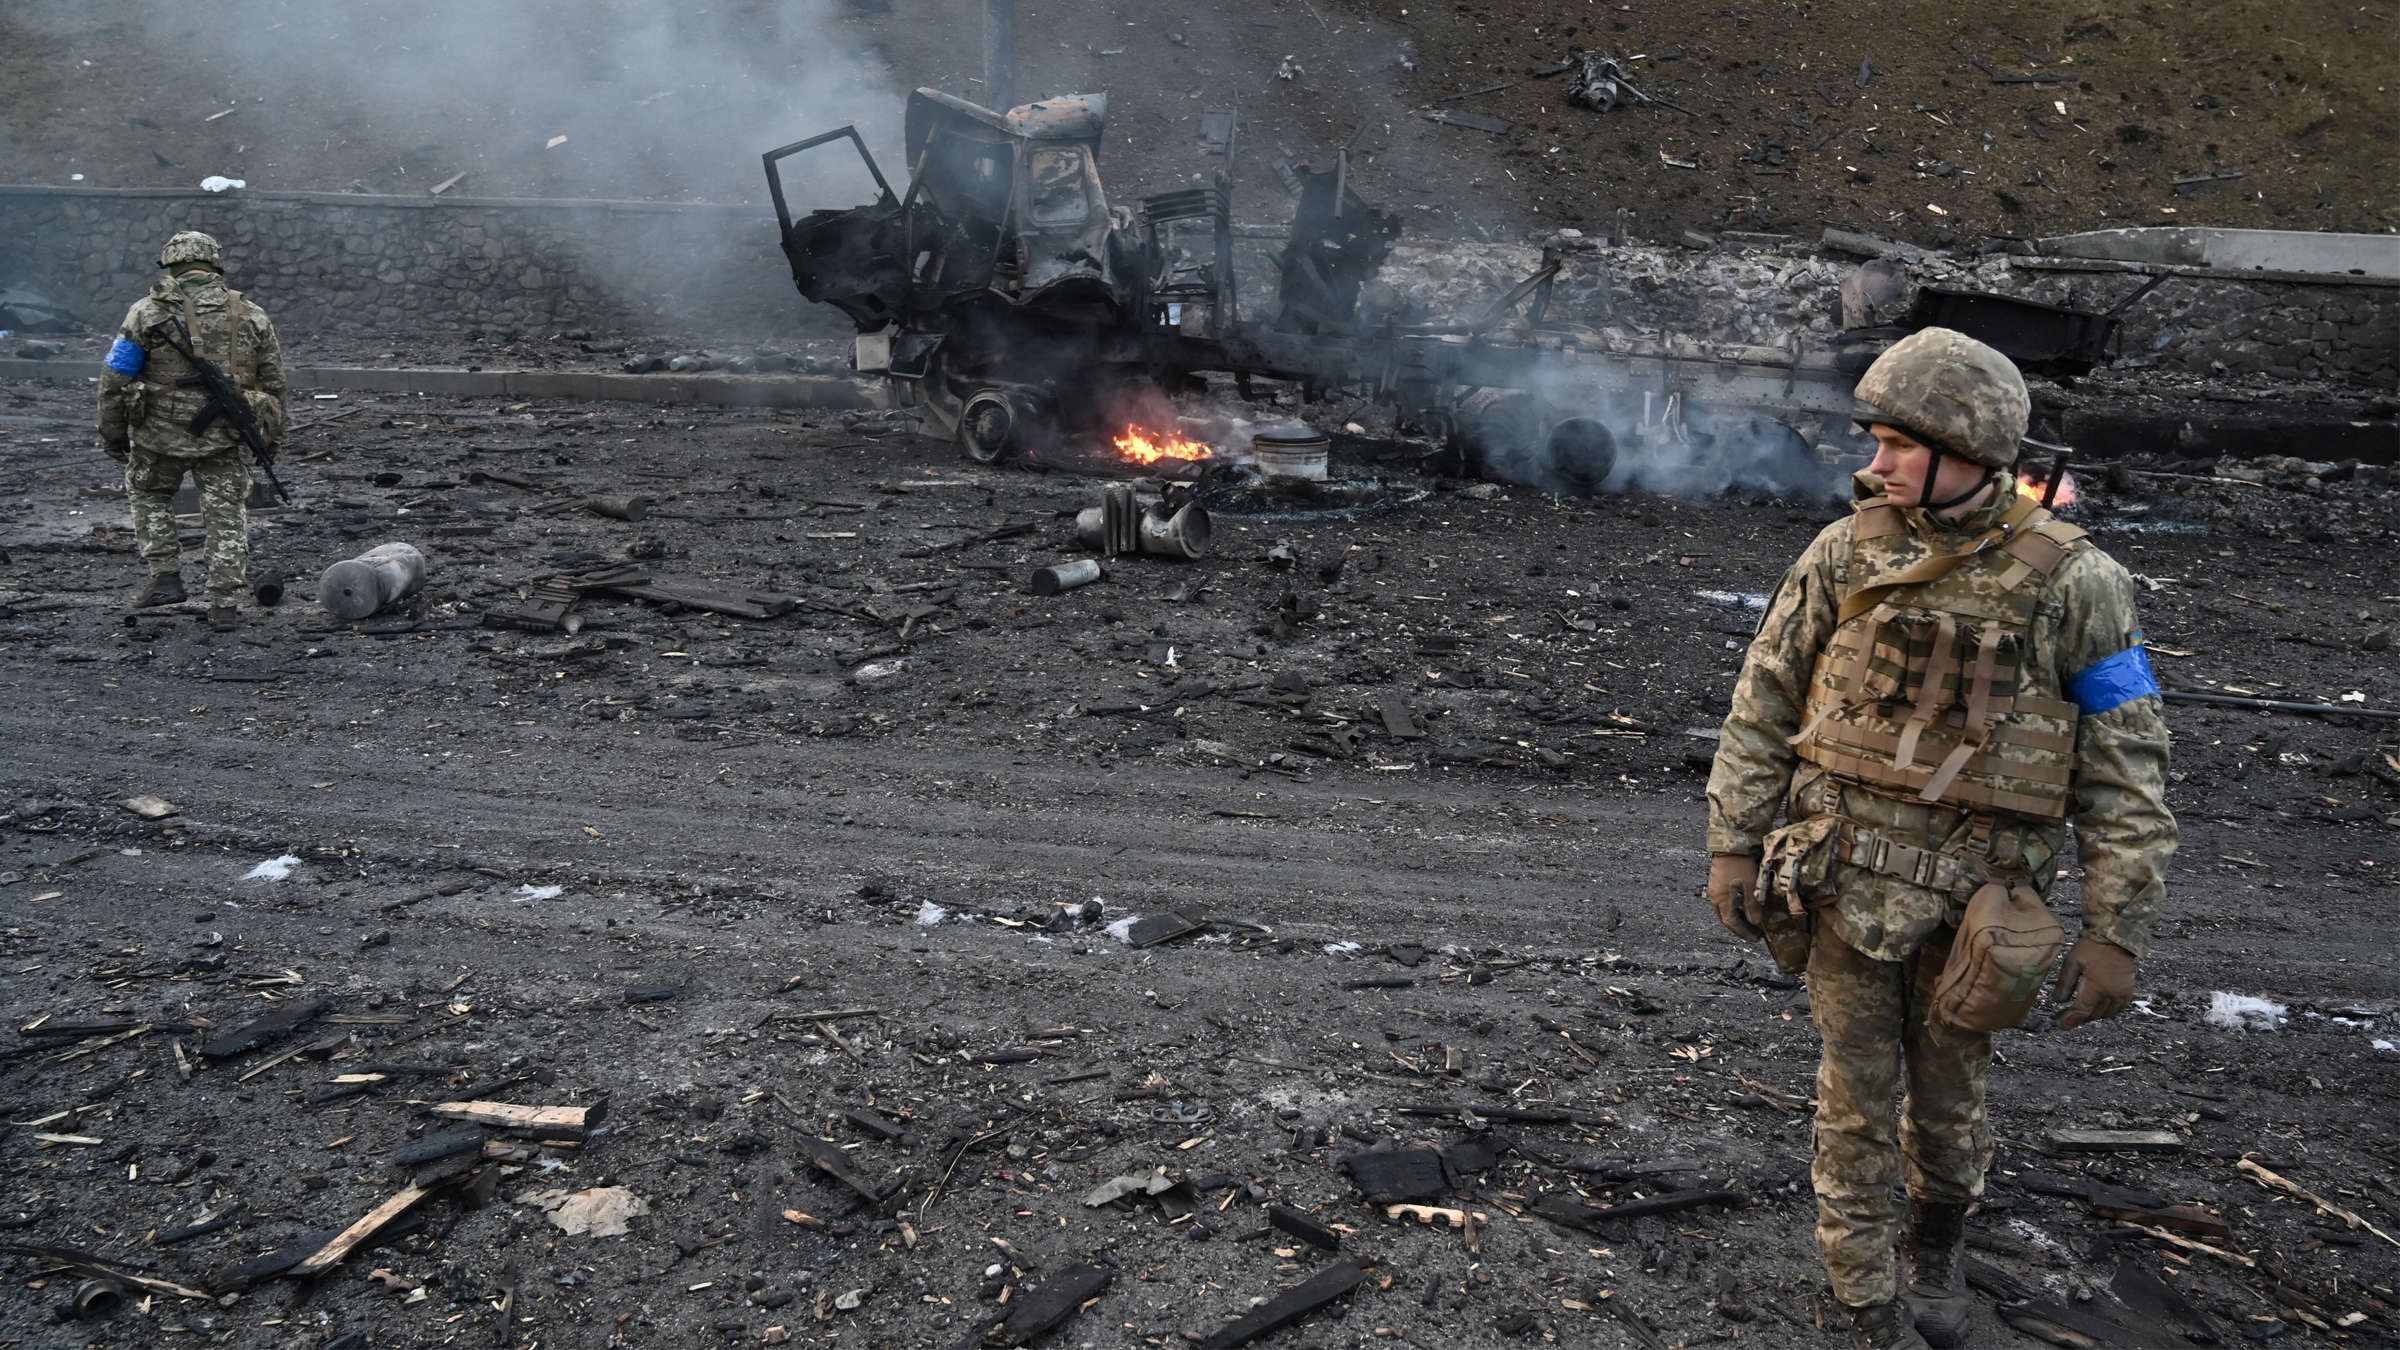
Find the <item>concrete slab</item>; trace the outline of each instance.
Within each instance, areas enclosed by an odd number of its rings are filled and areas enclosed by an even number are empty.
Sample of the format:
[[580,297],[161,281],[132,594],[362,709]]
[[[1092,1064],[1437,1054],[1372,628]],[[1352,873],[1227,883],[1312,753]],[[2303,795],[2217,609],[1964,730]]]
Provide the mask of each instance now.
[[2142,227],[2085,232],[2036,240],[2036,249],[2045,256],[2112,260],[2184,267],[2361,277],[2388,283],[2400,279],[2400,235],[2182,227]]

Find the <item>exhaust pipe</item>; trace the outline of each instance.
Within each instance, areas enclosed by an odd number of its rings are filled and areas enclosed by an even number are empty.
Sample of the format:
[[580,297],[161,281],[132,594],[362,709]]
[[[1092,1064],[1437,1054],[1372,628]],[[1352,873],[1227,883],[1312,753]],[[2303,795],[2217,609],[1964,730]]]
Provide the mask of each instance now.
[[1108,557],[1134,554],[1194,561],[1208,555],[1214,529],[1207,510],[1192,500],[1171,508],[1163,499],[1143,502],[1131,484],[1115,484],[1103,489],[1100,505],[1079,511],[1076,521],[1076,540],[1080,546]]

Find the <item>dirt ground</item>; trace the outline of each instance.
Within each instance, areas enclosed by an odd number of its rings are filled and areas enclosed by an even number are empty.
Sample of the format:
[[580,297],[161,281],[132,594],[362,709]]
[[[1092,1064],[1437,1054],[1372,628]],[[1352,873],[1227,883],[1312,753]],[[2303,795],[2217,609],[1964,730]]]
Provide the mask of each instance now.
[[[1195,140],[1203,109],[1240,110],[1239,198],[1245,219],[1283,219],[1277,159],[1324,165],[1355,134],[1358,186],[1420,237],[1517,237],[1538,228],[1611,229],[1624,209],[1637,235],[1670,239],[1685,227],[1813,232],[1834,223],[1945,245],[2113,226],[2169,224],[2387,231],[2400,226],[2400,150],[2385,132],[2400,30],[2376,5],[2275,0],[2101,8],[2059,0],[1668,5],[1531,0],[1285,0],[1232,7],[1028,3],[1021,4],[1020,94],[1102,90],[1112,95],[1109,183],[1122,196],[1181,187],[1221,167]],[[459,174],[457,194],[762,200],[758,153],[847,119],[893,128],[903,92],[924,83],[982,100],[979,0],[750,3],[667,15],[618,0],[540,0],[495,11],[454,0],[333,11],[269,0],[204,11],[101,3],[11,5],[0,17],[0,143],[15,181],[191,186],[210,173],[245,179],[253,188],[420,193]],[[1633,84],[1665,103],[1594,112],[1567,104],[1567,77],[1528,78],[1574,48],[1625,57]],[[1428,121],[1435,106],[1507,122],[1504,134]]]
[[[1047,1345],[1184,1345],[1352,1255],[1375,1259],[1360,1288],[1274,1345],[1818,1345],[1806,1158],[1814,1044],[1803,989],[1724,937],[1699,899],[1703,770],[1753,610],[1829,510],[1803,504],[1545,496],[1430,477],[1371,441],[1340,446],[1341,494],[1221,516],[1211,560],[1121,562],[1101,584],[1043,599],[1025,589],[1033,566],[1065,557],[1092,477],[973,467],[867,417],[389,398],[307,401],[283,469],[301,505],[257,516],[257,574],[294,577],[291,596],[227,636],[182,613],[127,619],[138,569],[112,467],[91,448],[85,390],[0,386],[11,463],[0,542],[2,1008],[9,1018],[0,1241],[68,1247],[212,1293],[56,1320],[81,1279],[43,1256],[10,1256],[0,1342],[32,1346],[959,1346],[1077,1262],[1103,1264],[1114,1283]],[[2246,1156],[2387,1233],[2400,1232],[2400,969],[2390,937],[2400,793],[2393,724],[2172,705],[2181,852],[2139,1006],[2116,1023],[2005,1036],[1993,1094],[2002,1154],[1974,1232],[1981,1346],[2037,1345],[1994,1314],[2009,1281],[2129,1326],[2177,1326],[2110,1301],[2150,1271],[2234,1341],[2390,1345],[2400,1322],[2400,1251],[2238,1170]],[[2400,707],[2394,496],[2350,482],[2314,493],[2145,473],[2093,473],[2077,516],[2137,574],[2162,677],[2174,687]],[[239,1262],[326,1238],[404,1188],[393,1150],[438,1128],[421,1105],[465,1096],[608,1109],[588,1140],[507,1165],[487,1205],[446,1189],[319,1282],[226,1283]],[[654,573],[795,598],[789,615],[755,622],[590,598],[577,635],[483,628],[539,577],[628,557]],[[419,605],[358,627],[330,622],[312,598],[324,565],[392,538],[424,548],[433,578]],[[1386,1215],[1343,1172],[1349,1154],[1415,1142],[1450,1151],[1428,1198],[1481,1217],[1468,1232]],[[2103,1220],[2075,1195],[2199,1204],[2232,1232],[2183,1247]],[[1618,1200],[1730,1190],[1726,1204],[1572,1230],[1535,1214],[1545,1194]],[[613,1186],[647,1204],[623,1236],[566,1235],[524,1197]],[[322,997],[324,1014],[285,1041],[208,1060],[208,1037]],[[2175,1153],[2056,1153],[2062,1128],[2170,1129]],[[1193,1192],[1087,1206],[1094,1186],[1161,1167]],[[1110,925],[1172,913],[1199,931],[1136,949]],[[1270,1204],[1339,1228],[1339,1257],[1273,1225]],[[575,509],[601,490],[655,499],[638,524]],[[2228,993],[2284,1005],[2248,1031],[2210,1017]],[[227,1226],[163,1246],[168,1230],[221,1216]],[[120,804],[147,793],[174,812],[152,821]],[[868,1204],[809,1151],[888,1200]]]

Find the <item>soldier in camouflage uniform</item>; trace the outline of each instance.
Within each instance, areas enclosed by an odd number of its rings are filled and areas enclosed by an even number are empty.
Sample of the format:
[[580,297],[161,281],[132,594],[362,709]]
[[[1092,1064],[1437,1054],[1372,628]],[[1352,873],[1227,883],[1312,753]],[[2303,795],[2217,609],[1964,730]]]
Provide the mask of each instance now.
[[225,285],[221,248],[210,235],[186,230],[168,240],[158,262],[167,275],[131,307],[107,357],[98,395],[100,440],[106,452],[123,463],[139,549],[150,578],[134,603],[139,607],[179,603],[185,598],[173,498],[187,470],[196,483],[207,542],[209,621],[218,628],[233,627],[246,585],[248,501],[253,455],[227,420],[220,418],[196,435],[189,428],[207,404],[199,386],[181,382],[193,372],[180,347],[222,368],[237,385],[270,446],[280,439],[286,416],[286,390],[278,338],[265,312]]
[[[2050,891],[2071,821],[2083,870],[2083,933],[2058,972],[2059,1028],[2116,1015],[2132,1000],[2135,962],[2147,950],[2177,829],[2164,803],[2169,741],[2125,569],[2018,488],[2011,470],[2028,420],[2029,398],[2017,369],[1989,346],[1938,327],[1898,342],[1860,380],[1858,418],[1880,445],[1854,514],[1827,527],[1786,574],[1748,652],[1709,781],[1709,897],[1724,925],[1744,940],[1767,939],[1785,969],[1804,969],[1822,1043],[1813,1171],[1821,1254],[1860,1347],[1962,1345],[1969,1304],[1959,1269],[1964,1218],[1981,1191],[1994,1148],[1983,1099],[1992,1040],[1927,1014],[1968,895],[1991,881]],[[1904,1245],[1893,1185],[1904,1176],[1909,1200]],[[1894,1094],[1906,1086],[1896,1129]]]

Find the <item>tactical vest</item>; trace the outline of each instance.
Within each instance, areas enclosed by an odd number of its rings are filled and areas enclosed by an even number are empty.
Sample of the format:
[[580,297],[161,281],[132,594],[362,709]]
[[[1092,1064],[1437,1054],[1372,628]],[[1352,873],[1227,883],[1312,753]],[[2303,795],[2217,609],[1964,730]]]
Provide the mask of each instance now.
[[[189,331],[188,344],[197,355],[221,367],[245,393],[257,387],[255,337],[247,318],[249,307],[241,293],[222,287],[223,302],[202,304],[193,295],[169,283],[149,297],[163,312],[145,332],[135,335],[148,354],[139,378],[148,388],[141,420],[186,427],[206,406],[206,395],[197,384],[182,385],[177,382],[193,373],[191,365],[170,339],[170,319],[179,320]],[[230,447],[238,437],[227,422],[213,424],[206,440],[213,446]]]
[[1837,628],[1814,666],[1802,731],[1791,742],[1801,756],[1841,779],[1886,793],[1980,814],[1999,813],[2054,822],[2069,815],[2078,707],[2063,698],[2056,672],[2031,658],[2034,613],[2043,584],[2087,533],[2048,514],[2032,497],[2020,495],[2000,523],[1962,553],[1923,555],[1900,509],[1881,497],[1858,504]]

